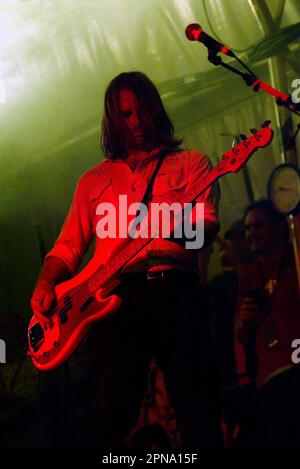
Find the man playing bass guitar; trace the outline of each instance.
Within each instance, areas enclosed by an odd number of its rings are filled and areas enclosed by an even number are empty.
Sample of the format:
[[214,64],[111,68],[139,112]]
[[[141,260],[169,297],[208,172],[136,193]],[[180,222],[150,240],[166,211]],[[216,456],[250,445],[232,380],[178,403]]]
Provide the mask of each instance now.
[[[205,291],[199,280],[197,269],[199,246],[187,249],[184,233],[181,238],[156,236],[126,263],[119,272],[121,281],[115,290],[123,302],[114,314],[92,326],[87,343],[91,371],[88,384],[89,403],[81,429],[80,446],[92,448],[104,448],[121,446],[128,431],[136,420],[146,386],[147,373],[150,360],[154,356],[164,374],[167,390],[175,410],[182,447],[199,448],[221,447],[219,419],[218,387],[215,373],[214,356],[209,325],[209,310]],[[177,202],[198,181],[205,177],[211,168],[211,163],[206,155],[196,150],[184,150],[180,148],[182,141],[174,137],[174,128],[165,110],[158,91],[148,77],[139,72],[122,73],[113,79],[106,90],[101,145],[106,158],[83,175],[78,182],[71,207],[54,247],[46,256],[42,270],[31,299],[31,305],[35,316],[46,328],[51,326],[51,318],[46,314],[55,298],[54,286],[74,276],[93,238],[96,239],[94,257],[100,265],[113,262],[115,245],[120,241],[120,225],[125,226],[124,200],[129,204],[136,204],[144,200],[146,204]],[[217,207],[219,196],[218,187],[214,185],[207,189],[196,199],[205,205],[200,218],[195,205],[191,210],[189,218],[192,227],[202,224],[205,245],[210,244],[218,231]],[[116,227],[106,215],[111,205],[114,209]]]

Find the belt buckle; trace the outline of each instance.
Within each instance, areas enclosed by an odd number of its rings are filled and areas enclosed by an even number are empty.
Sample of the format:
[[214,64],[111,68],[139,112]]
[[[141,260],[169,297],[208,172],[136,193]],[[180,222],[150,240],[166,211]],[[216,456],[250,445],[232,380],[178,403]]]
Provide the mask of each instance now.
[[164,272],[162,271],[150,271],[148,272],[147,273],[147,280],[159,279],[164,278]]

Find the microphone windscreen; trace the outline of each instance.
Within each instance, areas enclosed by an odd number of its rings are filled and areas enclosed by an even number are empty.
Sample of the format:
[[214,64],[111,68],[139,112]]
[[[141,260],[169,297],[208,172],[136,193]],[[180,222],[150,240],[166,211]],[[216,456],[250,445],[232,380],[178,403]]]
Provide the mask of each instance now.
[[197,31],[202,31],[202,29],[200,25],[196,23],[193,23],[188,25],[185,30],[185,34],[188,40],[193,41],[195,41],[196,40],[194,36],[194,32]]

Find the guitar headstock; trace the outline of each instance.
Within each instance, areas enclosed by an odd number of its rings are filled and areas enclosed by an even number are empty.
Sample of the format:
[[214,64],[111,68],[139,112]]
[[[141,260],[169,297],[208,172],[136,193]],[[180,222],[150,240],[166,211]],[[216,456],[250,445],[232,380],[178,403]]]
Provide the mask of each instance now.
[[272,140],[274,133],[272,129],[268,127],[271,121],[266,121],[262,126],[261,130],[257,131],[252,129],[252,135],[247,138],[243,138],[242,142],[237,145],[223,155],[221,161],[218,166],[223,174],[230,172],[238,172],[245,164],[249,159],[254,152],[259,148],[266,147]]

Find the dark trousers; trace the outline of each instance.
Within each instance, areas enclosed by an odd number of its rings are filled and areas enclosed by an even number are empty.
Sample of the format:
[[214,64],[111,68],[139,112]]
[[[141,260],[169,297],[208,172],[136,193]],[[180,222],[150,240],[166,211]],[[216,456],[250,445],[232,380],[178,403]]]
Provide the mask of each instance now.
[[136,422],[147,383],[147,374],[150,360],[154,356],[163,373],[168,394],[175,410],[177,423],[183,447],[190,448],[210,448],[221,447],[219,399],[214,353],[209,326],[209,310],[205,292],[196,275],[175,271],[165,278],[148,280],[143,276],[136,274],[126,274],[116,292],[123,298],[122,306],[116,314],[94,326],[87,340],[88,356],[85,385],[86,406],[79,426],[78,439],[79,446],[90,448],[104,448],[119,447],[123,445],[125,436]]

